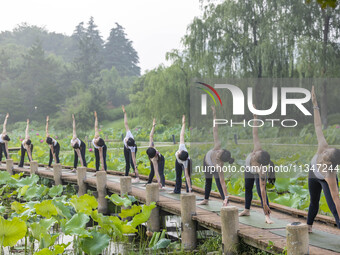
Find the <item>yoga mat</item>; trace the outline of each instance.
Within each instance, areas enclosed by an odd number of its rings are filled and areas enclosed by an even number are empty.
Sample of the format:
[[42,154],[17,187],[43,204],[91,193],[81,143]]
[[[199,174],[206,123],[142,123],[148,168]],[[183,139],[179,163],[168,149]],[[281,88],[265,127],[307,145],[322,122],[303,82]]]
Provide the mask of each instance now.
[[160,196],[165,196],[163,197],[171,198],[176,200],[180,200],[180,194],[172,194],[174,193],[170,194],[166,192],[160,192]]
[[[239,217],[239,222],[243,224],[259,228],[266,229],[270,229],[285,228],[286,226],[289,222],[288,222],[271,217],[271,218],[274,222],[273,224],[269,224],[265,223],[265,218],[263,213],[259,213],[255,211],[251,211],[250,214],[250,216],[245,216]],[[240,208],[239,208],[238,207],[239,211],[244,210]]]
[[[180,194],[176,194],[172,193],[171,194],[167,193],[170,191],[167,190],[165,191],[160,191],[160,196],[165,196],[163,197],[171,198],[176,200],[180,200]],[[202,200],[203,198],[204,197],[196,196],[196,201]]]
[[[319,230],[314,230],[312,231],[314,232],[309,234],[309,244],[320,248],[326,249],[337,252],[340,252],[340,235],[333,234]],[[279,230],[272,230],[269,232],[285,237],[286,235],[286,231],[285,229]]]
[[220,200],[222,201],[209,201],[209,204],[207,205],[197,205],[198,208],[199,206],[199,208],[214,212],[220,212],[221,209],[223,204],[221,203],[224,201]]

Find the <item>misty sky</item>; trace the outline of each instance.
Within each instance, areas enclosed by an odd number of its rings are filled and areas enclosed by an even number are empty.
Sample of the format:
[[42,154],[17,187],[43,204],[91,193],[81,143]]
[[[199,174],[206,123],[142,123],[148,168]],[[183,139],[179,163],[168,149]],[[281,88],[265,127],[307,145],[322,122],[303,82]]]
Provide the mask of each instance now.
[[49,0],[12,0],[8,1],[2,1],[0,11],[0,31],[11,30],[19,24],[26,22],[31,25],[35,25],[43,27],[50,31],[71,35],[76,25],[83,21],[87,22],[92,15],[94,20],[105,40],[109,34],[110,30],[114,25],[116,21],[124,27],[129,39],[133,41],[133,45],[139,54],[142,73],[147,69],[155,68],[159,63],[165,63],[165,53],[172,49],[181,47],[180,40],[186,32],[187,25],[192,21],[194,17],[200,14],[200,8],[199,0],[99,0],[95,1],[91,0],[57,0],[53,1]]

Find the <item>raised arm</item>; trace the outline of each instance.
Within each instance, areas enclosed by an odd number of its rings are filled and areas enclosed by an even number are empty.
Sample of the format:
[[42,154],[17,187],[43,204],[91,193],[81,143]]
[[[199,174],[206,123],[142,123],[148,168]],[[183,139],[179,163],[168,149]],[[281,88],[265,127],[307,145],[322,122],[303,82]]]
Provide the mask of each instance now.
[[127,117],[126,111],[124,105],[122,105],[122,109],[124,114],[124,123],[126,131],[130,130],[129,129]]
[[149,147],[154,147],[153,137],[156,123],[155,117],[153,120],[153,124],[150,134]]
[[[220,150],[221,148],[221,143],[218,137],[218,125],[215,125],[213,128],[214,145],[214,149],[212,150]],[[213,118],[215,121],[216,117],[216,111],[214,106],[212,106]]]
[[180,144],[184,144],[185,142],[185,115],[183,115],[182,118],[182,126],[180,136]]
[[73,124],[73,139],[76,139],[77,137],[76,130],[76,126],[74,114],[72,114]]
[[95,111],[94,110],[95,122],[95,136],[94,137],[95,139],[99,137],[99,133],[98,124],[97,112]]
[[320,154],[324,149],[328,147],[328,144],[324,136],[322,129],[322,124],[319,109],[316,97],[315,90],[314,86],[312,86],[312,100],[314,112],[314,121],[315,131],[317,136],[318,144],[318,154]]
[[50,136],[48,131],[49,123],[49,116],[47,116],[46,119],[46,137],[49,137]]
[[25,140],[29,139],[29,119],[27,119],[27,122],[25,134]]
[[254,151],[256,151],[261,150],[261,146],[260,141],[258,135],[257,119],[257,117],[254,113],[254,119],[257,121],[254,123],[253,130],[253,137]]
[[9,113],[7,113],[3,124],[3,130],[2,134],[6,134],[7,132],[6,128],[7,122],[8,116],[9,118]]

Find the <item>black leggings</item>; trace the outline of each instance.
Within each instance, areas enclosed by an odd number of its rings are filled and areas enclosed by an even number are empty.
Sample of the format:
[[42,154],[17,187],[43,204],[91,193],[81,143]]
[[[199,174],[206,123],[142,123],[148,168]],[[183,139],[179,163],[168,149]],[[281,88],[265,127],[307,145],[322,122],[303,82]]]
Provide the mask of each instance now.
[[2,161],[2,156],[3,152],[6,160],[7,159],[7,155],[8,157],[5,145],[5,143],[0,143],[0,161]]
[[[259,175],[257,174],[253,174],[249,172],[246,171],[245,174],[245,209],[250,209],[251,204],[253,196],[253,190],[254,182],[256,182],[256,185],[257,193],[261,201],[261,205],[263,208],[263,203],[262,199],[260,186]],[[266,202],[269,208],[269,203],[268,198],[266,193]]]
[[[56,157],[56,161],[58,161],[55,163],[60,163],[59,158],[60,146],[58,142],[57,141],[57,145],[53,146],[53,149]],[[50,150],[49,165],[47,166],[51,167],[53,159],[53,156],[51,148]]]
[[208,200],[211,192],[212,186],[212,181],[214,176],[215,180],[218,189],[221,196],[222,200],[224,200],[224,193],[221,185],[219,176],[218,172],[215,172],[211,173],[208,168],[208,166],[206,163],[205,159],[204,157],[203,164],[203,169],[205,169],[205,199]]
[[[182,173],[184,169],[182,168],[184,168],[183,164],[181,164],[176,160],[175,164],[176,176],[176,182],[175,186],[174,193],[179,194],[181,193],[182,181]],[[188,163],[188,166],[189,176],[191,176],[191,158]],[[186,191],[189,192],[188,185],[187,181],[185,179],[186,185]],[[191,179],[190,177],[190,181],[191,183]]]
[[[309,171],[308,185],[309,189],[310,197],[310,203],[308,212],[307,223],[308,225],[312,225],[317,214],[319,209],[319,204],[321,193],[322,189],[323,190],[328,206],[334,217],[336,221],[337,227],[340,228],[340,225],[339,216],[337,212],[336,207],[332,198],[329,187],[326,181],[318,179],[314,174],[313,171]],[[338,177],[337,179],[337,184],[338,182]]]
[[[129,176],[130,164],[132,168],[135,173],[135,167],[132,159],[131,150],[127,148],[124,145],[124,155],[126,164],[125,171],[125,176]],[[135,155],[137,155],[137,148],[136,146]]]
[[[161,156],[158,160],[158,170],[160,178],[161,183],[164,188],[165,185],[165,179],[164,172],[165,160],[163,155],[161,155]],[[153,178],[155,174],[154,169],[154,167],[152,161],[150,161],[151,170],[149,176],[148,183],[152,183]]]
[[[95,148],[95,152],[96,164],[96,171],[99,171],[100,165],[100,157],[99,150]],[[104,168],[105,172],[107,170],[106,157],[107,151],[107,147],[105,143],[103,147],[102,146],[103,154]]]
[[[80,151],[81,157],[85,168],[87,165],[85,156],[86,152],[86,146],[84,142],[82,141],[81,140]],[[74,152],[74,168],[77,168],[78,162],[78,155],[75,149]]]
[[[22,144],[21,146],[21,159],[19,165],[19,167],[23,167],[24,163],[24,159],[26,151],[26,150]],[[33,153],[33,144],[29,145],[31,146],[31,156]],[[28,159],[30,162],[30,159],[28,153],[27,154]]]

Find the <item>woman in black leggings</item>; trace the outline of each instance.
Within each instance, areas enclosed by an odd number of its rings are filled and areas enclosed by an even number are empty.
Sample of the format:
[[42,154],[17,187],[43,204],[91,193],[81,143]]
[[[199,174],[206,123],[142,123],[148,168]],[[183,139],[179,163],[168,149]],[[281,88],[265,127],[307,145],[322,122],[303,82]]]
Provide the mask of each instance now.
[[71,145],[74,150],[74,168],[72,171],[72,172],[76,172],[77,167],[78,163],[78,158],[80,162],[82,167],[86,167],[87,165],[85,157],[86,151],[86,146],[84,142],[77,137],[76,130],[76,126],[74,114],[72,114],[73,124],[73,136],[71,140]]
[[135,173],[136,179],[131,182],[135,183],[139,182],[139,175],[136,161],[137,147],[133,136],[129,128],[128,123],[126,111],[124,105],[122,105],[122,109],[124,114],[124,123],[126,131],[126,135],[123,142],[124,142],[124,155],[126,164],[125,171],[125,176],[129,176],[130,166],[130,164]]
[[[213,128],[214,143],[214,147],[212,150],[208,151],[204,158],[203,165],[205,176],[205,196],[204,200],[197,204],[202,205],[207,205],[209,201],[209,198],[212,186],[212,178],[214,177],[218,189],[223,200],[223,206],[227,206],[229,197],[228,194],[223,171],[217,171],[223,168],[224,162],[228,162],[231,164],[235,161],[231,157],[231,153],[225,149],[221,149],[221,143],[218,137],[218,128],[216,124]],[[216,119],[216,111],[214,106],[212,106],[213,118]]]
[[[95,120],[95,135],[92,141],[95,151],[96,165],[96,171],[99,171],[100,166],[100,164],[102,168],[101,169],[102,171],[106,171],[107,169],[106,159],[107,147],[104,140],[100,137],[99,132],[98,124],[98,120],[96,111],[94,112]],[[93,175],[96,176],[96,173]]]
[[322,125],[318,106],[314,88],[314,85],[312,88],[312,99],[314,111],[314,124],[318,142],[318,149],[317,153],[313,158],[310,165],[308,182],[310,197],[310,204],[308,213],[307,222],[309,228],[309,232],[312,232],[312,226],[319,209],[319,204],[321,192],[323,190],[328,206],[334,217],[338,228],[340,228],[340,222],[339,218],[340,212],[340,202],[338,186],[337,171],[337,167],[340,162],[340,149],[330,148],[322,132]]
[[49,163],[47,169],[51,167],[53,161],[54,159],[55,163],[60,163],[59,159],[60,147],[59,143],[49,135],[48,126],[49,128],[49,116],[47,116],[46,121],[46,143],[49,145],[50,149]]
[[29,132],[29,119],[27,119],[27,123],[25,135],[25,139],[22,141],[21,148],[21,159],[19,165],[19,167],[23,167],[24,163],[24,160],[26,152],[27,152],[28,159],[31,163],[32,159],[33,145],[30,139]]
[[[273,184],[275,181],[274,171],[272,171],[274,167],[273,163],[270,159],[269,153],[263,150],[262,150],[258,135],[258,128],[256,122],[253,127],[253,137],[254,149],[252,153],[248,155],[246,160],[245,175],[245,207],[244,211],[239,214],[239,216],[250,216],[250,208],[253,195],[253,186],[255,181],[256,183],[257,193],[261,200],[261,204],[265,215],[265,223],[272,224],[273,222],[270,218],[270,212],[269,203],[266,191],[266,185],[267,181]],[[256,120],[258,116],[254,115],[254,119]],[[270,163],[269,172],[267,167]]]
[[155,119],[153,119],[153,125],[150,134],[150,138],[149,147],[146,152],[148,156],[149,157],[151,170],[149,175],[148,184],[153,182],[152,181],[155,174],[156,174],[157,181],[160,189],[163,189],[165,186],[165,180],[164,171],[165,161],[164,156],[160,154],[158,150],[155,149],[153,139],[154,132],[156,123]]
[[3,152],[6,159],[9,159],[8,144],[8,143],[10,140],[9,135],[8,137],[6,128],[7,122],[7,120],[9,116],[9,115],[7,112],[3,125],[3,131],[0,135],[0,163],[1,165],[2,157]]
[[172,193],[179,194],[181,193],[182,181],[182,172],[184,171],[185,178],[186,182],[186,191],[187,193],[191,193],[192,191],[191,176],[192,162],[189,156],[187,149],[185,145],[185,115],[183,115],[182,118],[182,126],[180,134],[180,141],[179,148],[175,154],[176,159],[175,163],[176,179],[175,187],[173,191],[168,193]]

